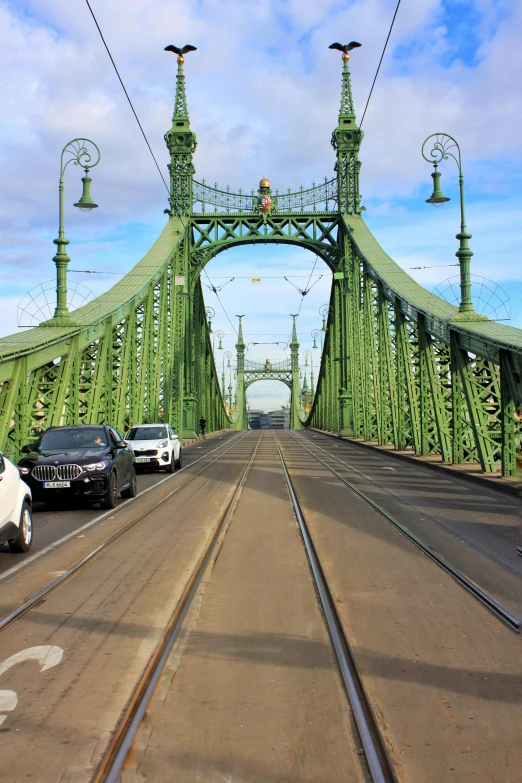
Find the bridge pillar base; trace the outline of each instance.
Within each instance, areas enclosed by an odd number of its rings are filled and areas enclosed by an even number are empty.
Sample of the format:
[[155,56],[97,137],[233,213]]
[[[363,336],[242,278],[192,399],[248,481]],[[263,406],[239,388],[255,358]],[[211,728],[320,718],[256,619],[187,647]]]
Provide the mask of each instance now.
[[353,437],[354,433],[353,424],[353,408],[351,395],[347,391],[342,391],[339,396],[340,410],[340,420],[339,435],[343,437]]
[[196,424],[195,418],[197,398],[192,396],[185,396],[183,399],[183,412],[181,437],[184,439],[192,439],[197,437]]

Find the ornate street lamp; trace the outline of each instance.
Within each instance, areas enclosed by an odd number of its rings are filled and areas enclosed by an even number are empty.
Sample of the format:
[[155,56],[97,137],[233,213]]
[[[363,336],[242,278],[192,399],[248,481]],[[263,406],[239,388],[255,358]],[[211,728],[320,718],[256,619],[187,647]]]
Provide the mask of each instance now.
[[313,349],[318,349],[317,340],[319,337],[321,340],[321,351],[322,349],[322,330],[316,329],[315,329],[311,332],[311,336],[312,336],[314,341],[313,345]]
[[205,306],[205,311],[208,323],[208,333],[211,334],[213,333],[212,328],[212,319],[214,318],[215,314],[215,310],[210,306]]
[[227,367],[231,367],[230,360],[232,357],[232,353],[229,351],[224,351],[222,358],[222,385],[223,397],[226,398],[225,375],[225,359],[229,360],[228,361]]
[[331,311],[331,307],[327,304],[323,304],[319,309],[319,313],[323,320],[321,331],[326,334],[327,328],[327,322],[328,316]]
[[215,337],[217,337],[219,342],[218,345],[218,350],[223,350],[223,346],[222,341],[225,335],[223,331],[221,330],[217,330],[214,334],[214,351],[215,349]]
[[461,298],[458,314],[454,316],[452,320],[485,320],[487,317],[475,312],[471,297],[470,260],[473,254],[467,242],[473,236],[467,231],[465,215],[464,180],[462,170],[462,162],[460,148],[456,140],[447,134],[441,133],[435,133],[428,137],[422,145],[422,155],[426,161],[433,164],[434,170],[432,174],[433,182],[433,194],[425,202],[438,206],[451,200],[442,193],[440,185],[441,174],[436,167],[443,160],[447,160],[450,156],[456,162],[459,172],[460,207],[461,217],[461,223],[460,232],[455,236],[459,241],[459,248],[455,255],[459,258]]
[[[54,240],[58,250],[52,260],[56,263],[57,283],[57,304],[53,318],[41,324],[43,326],[70,326],[75,325],[68,311],[67,298],[67,265],[71,261],[65,250],[70,241],[65,238],[64,223],[64,176],[66,168],[71,162],[84,168],[85,174],[82,178],[83,190],[81,198],[74,206],[87,212],[97,208],[90,195],[90,185],[92,180],[89,176],[89,170],[95,167],[100,161],[100,151],[95,143],[87,139],[74,139],[63,148],[61,155],[59,187],[59,221],[58,238]],[[94,150],[88,148],[91,144]]]

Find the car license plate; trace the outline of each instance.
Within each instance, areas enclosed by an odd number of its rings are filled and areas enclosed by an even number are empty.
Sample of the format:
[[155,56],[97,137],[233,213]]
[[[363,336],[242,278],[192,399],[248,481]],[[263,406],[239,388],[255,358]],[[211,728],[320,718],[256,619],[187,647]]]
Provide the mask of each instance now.
[[151,461],[152,460],[148,457],[136,457],[135,460],[136,463],[146,463]]
[[53,481],[51,482],[44,482],[43,485],[44,488],[53,489],[70,487],[70,481]]

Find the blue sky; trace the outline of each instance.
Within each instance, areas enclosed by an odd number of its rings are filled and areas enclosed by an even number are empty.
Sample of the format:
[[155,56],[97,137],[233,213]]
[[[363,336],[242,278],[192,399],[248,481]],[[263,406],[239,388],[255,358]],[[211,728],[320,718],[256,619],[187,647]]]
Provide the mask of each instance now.
[[[395,0],[322,0],[114,0],[110,3],[91,2],[164,174],[168,160],[163,135],[170,123],[175,81],[175,58],[162,50],[167,43],[193,43],[199,50],[187,56],[186,73],[191,124],[197,135],[196,178],[250,191],[266,175],[281,191],[332,176],[334,159],[329,139],[337,121],[341,65],[339,54],[328,50],[330,42],[356,39],[363,44],[351,58],[352,84],[357,115],[361,117],[395,6]],[[500,283],[511,298],[512,324],[522,328],[521,228],[522,158],[519,136],[522,125],[522,5],[514,0],[403,0],[363,127],[361,186],[367,222],[386,251],[424,285],[431,287],[453,275],[459,223],[457,170],[450,160],[441,165],[443,189],[452,200],[439,210],[424,203],[431,192],[430,166],[420,156],[423,139],[440,130],[455,136],[461,145],[466,182],[468,227],[472,234],[472,272]],[[100,208],[87,216],[72,208],[80,193],[79,173],[70,167],[66,176],[66,225],[72,269],[109,270],[115,274],[70,274],[94,293],[103,291],[140,259],[164,225],[165,190],[100,41],[84,0],[0,0],[0,48],[2,117],[0,121],[0,281],[0,336],[17,330],[16,305],[30,288],[53,279],[59,154],[65,142],[80,135],[94,139],[102,150],[102,162],[93,172],[92,193]],[[236,277],[219,295],[227,313],[246,312],[245,329],[250,342],[283,338],[302,297],[282,276],[295,275],[295,284],[305,283],[315,260],[310,254],[286,248],[254,248],[226,252],[209,264],[208,273],[215,284]],[[303,349],[312,347],[311,330],[322,325],[317,309],[328,299],[329,277],[321,261],[314,272],[323,276],[303,301],[298,328]],[[286,401],[286,387],[258,384],[251,389],[250,403],[255,407],[272,408]],[[214,328],[225,331],[225,348],[232,348],[236,337],[215,296],[205,288],[208,304],[216,309]],[[250,346],[251,358],[278,360],[284,355],[280,346]],[[254,287],[248,278],[255,274],[264,280]]]

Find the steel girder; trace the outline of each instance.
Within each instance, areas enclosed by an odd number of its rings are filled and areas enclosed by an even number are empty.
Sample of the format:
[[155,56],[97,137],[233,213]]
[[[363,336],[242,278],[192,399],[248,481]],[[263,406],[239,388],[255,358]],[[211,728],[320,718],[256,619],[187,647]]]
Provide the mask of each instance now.
[[[181,224],[176,228],[170,224],[151,251],[114,289],[75,313],[75,318],[83,325],[75,328],[37,328],[23,334],[0,340],[0,450],[16,459],[21,447],[50,425],[109,422],[122,432],[135,422],[169,421],[177,431],[182,432],[188,393],[195,395],[194,419],[205,416],[209,430],[230,426],[223,403],[206,323],[201,286],[196,284],[192,295],[187,295],[179,282],[188,260],[188,243]],[[191,382],[187,390],[186,375]]]
[[[314,403],[307,424],[329,431],[344,434],[337,418],[339,407],[336,391],[336,360],[341,376],[340,387],[348,382],[354,437],[422,455],[440,454],[443,461],[455,463],[478,462],[484,472],[494,472],[500,467],[504,476],[514,475],[522,437],[522,331],[489,322],[464,323],[450,321],[455,309],[422,289],[387,257],[381,265],[383,250],[369,259],[368,246],[376,250],[377,243],[356,216],[345,216],[349,247],[341,247],[342,258],[346,260],[344,273],[334,276],[327,333]],[[350,358],[345,369],[342,363],[344,353]],[[344,308],[339,312],[338,299],[344,300]]]

